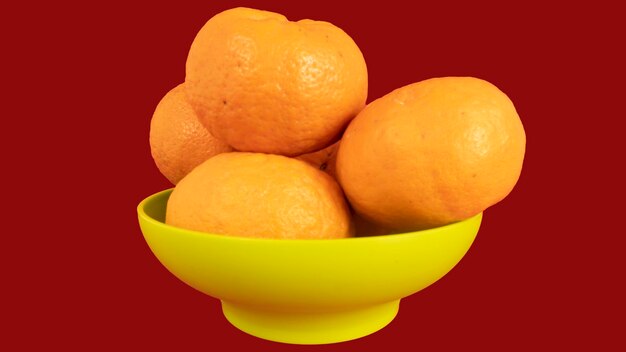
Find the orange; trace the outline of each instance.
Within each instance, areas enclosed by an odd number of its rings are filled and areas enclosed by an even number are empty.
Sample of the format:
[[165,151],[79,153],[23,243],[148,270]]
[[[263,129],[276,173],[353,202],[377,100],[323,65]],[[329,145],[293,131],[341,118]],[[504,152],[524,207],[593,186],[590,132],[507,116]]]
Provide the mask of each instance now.
[[347,237],[351,235],[350,211],[339,186],[333,178],[303,161],[278,155],[242,152],[222,153],[207,160],[196,168],[177,184],[168,201],[166,215],[166,223],[178,227],[204,232],[235,236],[263,238],[294,239],[322,239]]
[[336,160],[337,152],[340,141],[334,143],[329,146],[318,151],[298,156],[296,159],[304,161],[325,172],[334,178],[335,178]]
[[469,77],[446,77],[429,79],[400,88],[370,103],[348,126],[342,138],[337,157],[337,177],[353,208],[366,219],[397,230],[412,230],[437,226],[468,218],[499,202],[509,194],[520,176],[525,150],[525,134],[521,121],[511,100],[493,84],[480,79]]
[[281,14],[247,8],[234,8],[215,15],[199,31],[190,48],[186,64],[186,79],[188,97],[199,118],[212,134],[240,151],[260,152],[295,156],[324,148],[336,140],[350,120],[364,107],[367,96],[367,68],[362,53],[352,38],[339,28],[327,22],[309,20],[289,21]]
[[212,136],[198,120],[196,114],[186,100],[184,84],[180,84],[168,92],[157,105],[151,120],[149,138],[152,156],[160,172],[172,183],[176,184],[195,167],[212,156],[225,152],[232,151],[231,147]]

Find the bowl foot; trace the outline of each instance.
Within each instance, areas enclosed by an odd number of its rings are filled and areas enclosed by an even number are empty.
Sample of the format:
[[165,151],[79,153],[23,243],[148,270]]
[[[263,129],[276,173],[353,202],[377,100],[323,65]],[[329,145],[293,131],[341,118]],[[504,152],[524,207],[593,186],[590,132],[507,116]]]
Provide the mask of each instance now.
[[279,342],[295,344],[328,344],[356,339],[373,333],[383,328],[395,318],[399,307],[399,299],[386,303],[349,310],[325,312],[301,313],[265,311],[222,301],[222,309],[225,316],[230,323],[239,329],[251,335],[264,339]]

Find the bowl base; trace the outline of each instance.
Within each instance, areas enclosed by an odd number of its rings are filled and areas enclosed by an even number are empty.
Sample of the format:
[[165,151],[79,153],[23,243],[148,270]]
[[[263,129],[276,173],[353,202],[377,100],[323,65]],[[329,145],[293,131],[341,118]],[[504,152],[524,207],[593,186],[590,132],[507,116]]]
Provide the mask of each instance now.
[[383,328],[393,320],[398,312],[400,299],[381,304],[363,307],[356,309],[340,311],[307,313],[296,313],[267,311],[222,301],[222,310],[227,320],[237,328],[251,335],[264,339],[277,342],[296,344],[328,344],[356,339],[373,333]]

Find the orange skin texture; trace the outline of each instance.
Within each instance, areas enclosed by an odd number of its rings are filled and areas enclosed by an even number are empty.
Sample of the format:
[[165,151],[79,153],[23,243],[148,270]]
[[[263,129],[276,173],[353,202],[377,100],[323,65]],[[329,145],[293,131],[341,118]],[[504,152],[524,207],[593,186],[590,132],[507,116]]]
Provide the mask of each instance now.
[[363,217],[382,226],[402,231],[409,231],[439,226],[468,218],[499,202],[510,193],[520,176],[525,152],[526,137],[521,121],[511,100],[493,84],[480,79],[469,77],[446,77],[430,79],[399,88],[369,104],[350,124],[344,133],[337,157],[337,177],[354,210]]
[[296,159],[304,161],[321,170],[325,172],[331,176],[331,177],[336,178],[336,161],[337,153],[340,141],[338,141],[325,148],[318,151],[298,156]]
[[168,92],[161,100],[157,106],[151,119],[149,139],[151,150],[151,154],[160,172],[172,183],[176,184],[195,167],[204,161],[215,155],[233,150],[230,146],[212,136],[209,132],[199,121],[194,111],[187,101],[184,84],[180,84]]
[[305,162],[283,156],[259,153],[233,152],[218,155],[208,160],[196,168],[177,184],[168,201],[166,215],[166,223],[178,227],[215,234],[259,238],[294,239],[325,239],[350,237],[353,233],[349,208],[340,187],[332,177]]
[[246,8],[235,8],[217,14],[206,23],[198,33],[191,46],[186,63],[186,81],[189,100],[202,122],[212,134],[240,151],[259,152],[295,156],[324,148],[336,140],[347,124],[365,105],[367,94],[367,68],[362,54],[355,42],[341,29],[327,22],[310,20],[288,21],[282,14]]

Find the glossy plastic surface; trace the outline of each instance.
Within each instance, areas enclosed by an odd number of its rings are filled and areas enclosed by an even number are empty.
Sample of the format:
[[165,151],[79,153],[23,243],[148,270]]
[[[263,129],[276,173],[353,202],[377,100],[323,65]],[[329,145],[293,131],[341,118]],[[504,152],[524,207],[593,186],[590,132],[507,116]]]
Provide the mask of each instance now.
[[255,239],[203,233],[173,227],[164,223],[166,203],[171,190],[165,190],[147,198],[138,205],[139,223],[147,243],[160,262],[174,275],[190,286],[210,296],[220,299],[225,316],[235,326],[251,335],[274,341],[302,344],[320,344],[351,340],[377,331],[392,321],[397,312],[400,299],[421,290],[441,278],[460,261],[472,244],[481,223],[482,213],[460,222],[437,228],[409,233],[381,236],[323,240],[297,240]]

